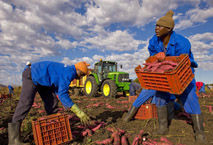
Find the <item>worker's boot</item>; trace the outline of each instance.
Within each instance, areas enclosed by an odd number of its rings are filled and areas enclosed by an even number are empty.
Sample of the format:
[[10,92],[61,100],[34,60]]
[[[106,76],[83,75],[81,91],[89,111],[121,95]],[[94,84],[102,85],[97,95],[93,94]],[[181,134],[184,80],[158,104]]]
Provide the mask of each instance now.
[[19,122],[15,123],[8,123],[8,145],[30,145],[30,143],[24,143],[21,141],[20,132],[21,123]]
[[199,114],[191,114],[193,123],[193,127],[195,134],[195,139],[197,143],[205,143],[206,141],[204,133],[203,120],[202,116]]
[[139,109],[133,106],[131,106],[131,108],[128,112],[128,114],[124,117],[123,121],[128,122],[133,118],[138,110]]
[[167,106],[168,116],[168,128],[171,124],[172,120],[174,117],[174,104],[175,106],[174,102],[169,102]]
[[159,127],[157,131],[155,133],[154,131],[154,135],[164,135],[168,134],[169,129],[168,128],[168,118],[167,105],[163,106],[157,107],[157,111],[158,119]]

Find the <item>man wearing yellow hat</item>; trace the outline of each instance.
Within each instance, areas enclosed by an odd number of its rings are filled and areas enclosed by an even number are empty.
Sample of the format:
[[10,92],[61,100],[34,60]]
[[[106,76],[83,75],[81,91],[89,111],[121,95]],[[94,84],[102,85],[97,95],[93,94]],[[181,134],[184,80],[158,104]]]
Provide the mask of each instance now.
[[[172,17],[174,12],[170,10],[166,14],[166,15],[157,20],[155,30],[155,35],[150,39],[148,49],[151,56],[155,56],[159,61],[163,61],[166,56],[178,56],[182,54],[188,54],[191,62],[191,69],[194,74],[194,68],[198,68],[198,64],[195,61],[193,55],[191,51],[191,45],[188,39],[178,34],[173,31],[174,25],[174,21]],[[175,95],[175,97],[179,98],[183,104],[184,108],[187,113],[191,114],[193,123],[193,126],[195,134],[195,138],[197,142],[205,142],[204,130],[203,125],[203,121],[201,115],[200,105],[198,101],[198,97],[196,94],[196,87],[195,78],[186,89],[181,95]],[[156,98],[155,103],[157,107],[158,120],[159,124],[159,128],[156,134],[163,135],[168,134],[169,129],[169,125],[171,120],[168,120],[169,116],[168,112],[170,112],[172,108],[167,106],[171,103],[171,99],[174,95],[166,92],[162,92],[153,90],[145,90],[139,96],[133,104],[133,108],[137,108],[133,110],[136,110],[140,107],[149,96],[149,94],[147,98],[146,92],[151,91]]]
[[27,145],[30,143],[23,143],[20,139],[20,129],[21,123],[24,119],[30,110],[33,104],[36,92],[38,92],[43,100],[45,109],[48,115],[50,114],[57,113],[58,109],[58,101],[56,95],[57,93],[59,99],[64,107],[71,110],[73,112],[79,117],[82,123],[86,125],[89,123],[90,119],[83,111],[79,109],[77,105],[73,103],[69,96],[68,92],[70,83],[73,79],[81,77],[88,74],[88,66],[90,65],[85,62],[79,62],[74,65],[68,66],[61,63],[46,61],[41,62],[33,63],[31,65],[25,68],[22,74],[22,87],[21,96],[12,119],[12,123],[8,123],[8,131],[9,145]]

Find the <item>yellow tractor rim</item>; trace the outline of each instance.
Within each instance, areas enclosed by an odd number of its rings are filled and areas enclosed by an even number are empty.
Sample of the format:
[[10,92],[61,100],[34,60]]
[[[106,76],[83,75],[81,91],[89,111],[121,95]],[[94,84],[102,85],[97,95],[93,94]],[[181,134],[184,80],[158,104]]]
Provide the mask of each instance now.
[[103,88],[103,92],[105,96],[108,96],[110,92],[110,88],[108,84],[104,84]]
[[127,97],[128,96],[129,98],[130,93],[129,95],[129,91],[125,91]]
[[86,86],[86,93],[89,94],[91,93],[92,89],[92,85],[91,81],[87,81]]

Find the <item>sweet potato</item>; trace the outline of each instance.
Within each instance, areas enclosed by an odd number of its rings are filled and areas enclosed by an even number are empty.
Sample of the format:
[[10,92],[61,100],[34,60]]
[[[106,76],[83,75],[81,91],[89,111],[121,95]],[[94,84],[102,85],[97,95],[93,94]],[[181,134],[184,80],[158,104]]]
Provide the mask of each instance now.
[[121,138],[121,145],[129,145],[129,143],[127,138],[124,134]]
[[136,136],[133,141],[132,144],[133,145],[139,145],[139,138],[140,137]]
[[101,141],[97,141],[94,143],[98,144],[102,144],[100,145],[104,144],[105,145],[113,143],[112,142],[112,138],[109,138]]
[[143,68],[142,67],[142,71],[147,72],[158,72],[162,73],[166,71],[173,70],[178,64],[174,62],[170,61],[162,61],[164,62],[159,62],[147,63],[143,64],[146,66]]
[[45,110],[38,110],[38,111],[40,114],[45,112]]
[[125,132],[125,131],[121,129],[118,128],[119,134],[120,136],[126,133]]
[[168,144],[168,145],[172,145],[174,144],[165,137],[161,137],[160,140],[161,141],[162,141]]
[[101,129],[99,128],[103,125],[101,124],[100,124],[91,130],[93,131],[94,131],[94,132],[99,129]]
[[156,144],[146,141],[141,144],[143,145],[158,145],[160,144]]
[[158,142],[150,139],[148,139],[149,142],[155,144],[155,145],[159,143]]
[[91,130],[88,129],[88,136],[92,136],[92,134],[93,134]]
[[159,71],[161,69],[165,71],[173,70],[175,68],[173,66],[169,65],[163,65],[159,67]]
[[208,106],[207,106],[209,110],[210,113],[212,113],[212,106],[210,105]]
[[88,133],[86,129],[84,132],[83,130],[82,134],[81,132],[82,136],[86,136]]
[[110,105],[110,104],[106,104],[106,108],[112,109],[117,108]]
[[165,61],[161,62],[161,65],[168,65],[166,64],[173,66],[177,66],[178,64],[178,63],[171,61]]
[[86,129],[86,130],[82,132],[82,136],[88,136],[86,135],[91,136],[92,136],[92,131],[90,129]]
[[144,130],[140,130],[139,135],[142,136],[144,132]]
[[113,145],[120,145],[121,143],[120,136],[118,131],[115,131],[112,135],[112,136],[114,140]]
[[111,132],[115,132],[115,128],[109,127],[106,129]]

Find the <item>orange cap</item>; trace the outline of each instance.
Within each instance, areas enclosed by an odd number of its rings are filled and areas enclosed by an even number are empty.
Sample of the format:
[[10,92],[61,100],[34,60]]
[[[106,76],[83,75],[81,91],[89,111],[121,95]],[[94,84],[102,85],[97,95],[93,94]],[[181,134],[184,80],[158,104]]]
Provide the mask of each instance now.
[[83,73],[88,74],[88,66],[90,66],[90,64],[88,64],[84,61],[80,62],[79,62],[75,64],[75,68],[83,72]]

